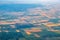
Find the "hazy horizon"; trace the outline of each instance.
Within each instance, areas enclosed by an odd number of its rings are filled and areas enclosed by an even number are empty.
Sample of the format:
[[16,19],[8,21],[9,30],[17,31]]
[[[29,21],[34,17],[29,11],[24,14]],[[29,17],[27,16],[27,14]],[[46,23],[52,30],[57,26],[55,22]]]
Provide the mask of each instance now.
[[0,4],[40,4],[40,3],[45,4],[48,3],[46,4],[51,3],[53,4],[54,3],[59,3],[60,0],[0,0]]

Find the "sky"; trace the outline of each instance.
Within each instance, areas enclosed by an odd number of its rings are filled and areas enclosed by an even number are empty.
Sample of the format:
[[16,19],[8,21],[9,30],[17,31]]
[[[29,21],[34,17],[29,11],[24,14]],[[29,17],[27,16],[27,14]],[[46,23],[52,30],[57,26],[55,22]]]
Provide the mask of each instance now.
[[55,3],[60,1],[60,0],[0,0],[0,4],[5,4],[9,3],[7,4],[12,3],[19,3],[17,4],[24,3],[30,3],[28,4],[35,3],[50,3],[48,2]]

